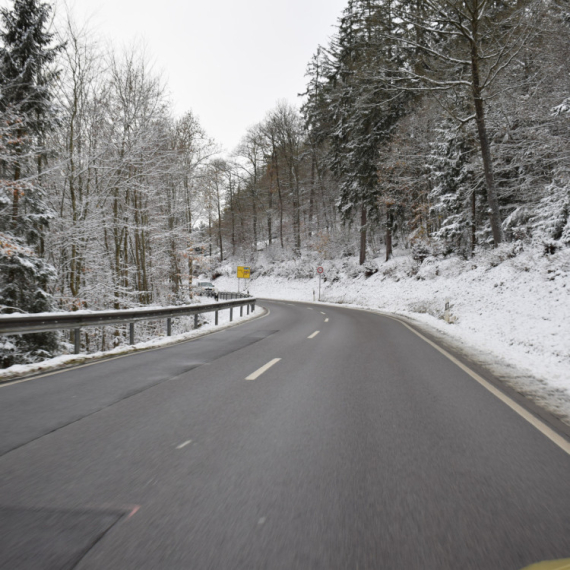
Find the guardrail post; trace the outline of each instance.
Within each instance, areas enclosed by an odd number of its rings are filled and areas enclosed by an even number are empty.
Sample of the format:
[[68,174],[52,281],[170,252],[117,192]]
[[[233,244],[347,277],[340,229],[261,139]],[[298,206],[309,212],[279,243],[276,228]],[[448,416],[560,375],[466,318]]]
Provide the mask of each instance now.
[[135,324],[136,323],[133,322],[129,323],[129,343],[130,345],[134,345],[135,343]]
[[218,323],[218,310],[216,310],[215,313],[215,324],[217,327]]
[[240,305],[240,317],[244,316],[243,315],[243,305]]
[[233,320],[233,307],[230,307],[230,317],[229,319],[231,323]]
[[247,307],[247,315],[249,315],[250,311],[250,305],[248,302]]
[[195,314],[194,317],[194,329],[197,329],[198,327],[198,314]]
[[255,305],[256,307],[255,303],[252,303],[252,312],[256,311],[255,310]]
[[81,339],[80,334],[80,330],[81,329],[78,328],[74,329],[74,351],[75,355],[80,353]]
[[166,321],[166,332],[167,336],[171,336],[172,333],[172,329],[171,324],[172,326],[171,318],[167,318]]

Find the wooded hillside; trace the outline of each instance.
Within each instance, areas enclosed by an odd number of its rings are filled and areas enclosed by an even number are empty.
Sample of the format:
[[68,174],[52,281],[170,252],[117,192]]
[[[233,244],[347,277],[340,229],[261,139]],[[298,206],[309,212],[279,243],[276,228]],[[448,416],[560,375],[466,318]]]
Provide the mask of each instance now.
[[[191,112],[175,118],[166,88],[141,51],[119,52],[102,48],[90,33],[60,13],[57,27],[51,26],[52,7],[37,0],[16,0],[1,12],[0,55],[0,306],[2,313],[114,308],[191,302],[189,291],[193,275],[215,275],[217,264],[229,257],[253,265],[262,250],[266,259],[294,259],[311,250],[324,259],[354,256],[361,264],[380,255],[389,260],[394,247],[407,248],[418,261],[430,255],[458,254],[466,258],[502,242],[512,242],[513,255],[531,243],[540,244],[546,256],[570,244],[570,14],[566,3],[554,1],[421,0],[349,0],[329,45],[319,46],[307,68],[307,84],[300,109],[282,101],[246,133],[233,154],[224,157]],[[57,335],[41,334],[0,340],[0,361],[4,365],[41,359],[61,351]],[[92,341],[101,349],[119,340],[99,337]]]

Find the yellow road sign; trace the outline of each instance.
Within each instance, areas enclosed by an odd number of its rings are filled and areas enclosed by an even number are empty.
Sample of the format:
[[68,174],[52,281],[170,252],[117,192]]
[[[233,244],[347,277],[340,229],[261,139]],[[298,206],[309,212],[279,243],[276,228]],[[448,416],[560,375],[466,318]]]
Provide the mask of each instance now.
[[237,277],[240,278],[244,278],[249,279],[250,277],[250,267],[242,266],[238,266],[237,269]]

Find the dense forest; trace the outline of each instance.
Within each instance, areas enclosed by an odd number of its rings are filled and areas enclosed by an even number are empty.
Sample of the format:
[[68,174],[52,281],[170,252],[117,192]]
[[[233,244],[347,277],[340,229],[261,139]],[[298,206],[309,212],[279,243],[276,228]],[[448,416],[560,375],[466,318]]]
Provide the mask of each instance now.
[[264,248],[280,248],[288,255],[299,255],[303,249],[318,250],[323,256],[358,255],[360,263],[381,254],[389,259],[395,246],[410,248],[418,258],[432,253],[471,256],[478,249],[536,238],[551,252],[570,243],[569,206],[570,47],[569,38],[570,14],[566,5],[549,2],[488,2],[483,0],[407,1],[350,0],[340,20],[338,30],[328,46],[319,47],[307,69],[308,84],[300,114],[284,102],[248,132],[236,154],[249,162],[248,176],[236,189],[230,189],[221,220],[220,247],[223,239],[245,256]]
[[[300,109],[282,101],[246,133],[232,155],[223,155],[191,112],[176,118],[165,86],[141,51],[119,52],[103,48],[70,16],[60,14],[53,25],[53,7],[38,0],[16,0],[0,13],[0,308],[2,313],[115,308],[191,302],[190,287],[194,275],[213,275],[227,257],[252,265],[315,253],[321,258],[355,257],[361,265],[380,256],[389,260],[395,248],[406,249],[419,261],[430,255],[472,256],[506,242],[514,253],[533,243],[548,255],[570,244],[570,13],[565,2],[537,0],[349,0],[328,45],[318,47],[307,68],[307,84]],[[62,350],[58,335],[46,333],[1,339],[0,358],[3,366],[45,358]],[[121,341],[116,337],[92,340],[100,349]]]

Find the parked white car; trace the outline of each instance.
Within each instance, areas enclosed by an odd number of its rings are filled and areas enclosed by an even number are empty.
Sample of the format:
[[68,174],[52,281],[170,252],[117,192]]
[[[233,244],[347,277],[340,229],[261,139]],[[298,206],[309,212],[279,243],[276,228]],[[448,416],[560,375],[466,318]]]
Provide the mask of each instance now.
[[192,288],[196,294],[201,295],[213,297],[218,301],[218,290],[211,282],[205,281],[198,281]]

